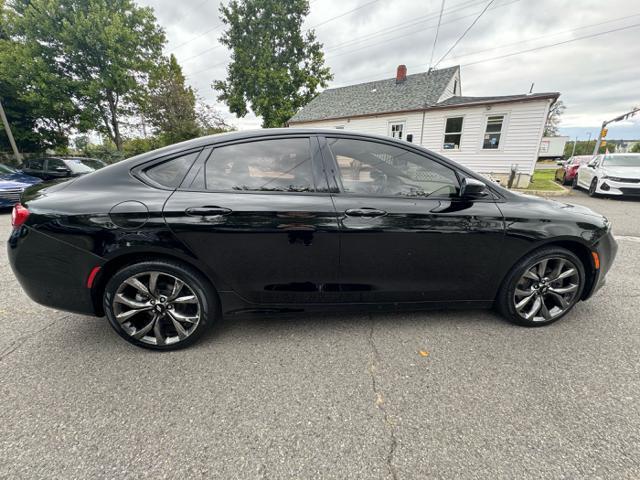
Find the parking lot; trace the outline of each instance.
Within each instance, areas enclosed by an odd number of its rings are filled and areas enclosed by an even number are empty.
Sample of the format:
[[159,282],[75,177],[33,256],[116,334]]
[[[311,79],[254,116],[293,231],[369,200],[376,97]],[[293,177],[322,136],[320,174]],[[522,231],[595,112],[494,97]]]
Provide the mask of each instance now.
[[[640,478],[640,201],[595,199],[578,192],[555,200],[585,205],[611,218],[620,249],[606,286],[587,303],[581,303],[563,320],[546,328],[530,329],[513,326],[490,311],[446,311],[419,313],[306,316],[295,318],[226,319],[195,347],[175,352],[157,353],[130,346],[113,332],[105,320],[55,311],[35,304],[23,294],[8,265],[5,248],[0,249],[0,448],[0,478],[406,478]],[[0,237],[7,239],[10,229],[8,212],[0,213]]]

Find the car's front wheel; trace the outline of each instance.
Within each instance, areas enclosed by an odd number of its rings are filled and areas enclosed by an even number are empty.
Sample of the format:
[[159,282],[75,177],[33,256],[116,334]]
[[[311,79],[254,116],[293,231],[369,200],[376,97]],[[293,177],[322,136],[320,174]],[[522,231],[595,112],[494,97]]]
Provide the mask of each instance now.
[[107,283],[104,294],[103,304],[106,315],[115,331],[128,341],[138,346],[160,350],[169,350],[188,346],[201,337],[213,322],[218,310],[217,296],[205,278],[198,272],[190,267],[176,262],[160,260],[142,262],[127,266],[117,272]]
[[588,190],[588,195],[592,197],[598,196],[597,195],[597,182],[598,184],[597,178],[594,178],[591,183]]
[[580,299],[584,288],[585,278],[585,269],[579,258],[570,251],[560,247],[545,247],[536,251],[516,264],[507,276],[496,299],[496,305],[499,311],[507,318],[515,323],[526,326],[538,326],[547,325],[558,320],[568,313]]

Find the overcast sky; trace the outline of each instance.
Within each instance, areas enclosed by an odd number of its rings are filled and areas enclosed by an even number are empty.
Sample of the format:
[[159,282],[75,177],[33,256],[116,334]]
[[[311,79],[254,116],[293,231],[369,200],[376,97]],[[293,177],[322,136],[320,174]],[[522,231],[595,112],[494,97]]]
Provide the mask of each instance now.
[[[438,66],[461,65],[462,95],[503,95],[528,92],[534,82],[534,92],[558,91],[567,108],[562,121],[563,133],[586,138],[587,132],[597,132],[602,121],[616,116],[640,105],[640,0],[496,0],[456,47]],[[312,0],[305,27],[314,28],[324,47],[326,60],[334,75],[331,87],[393,77],[398,64],[406,64],[410,73],[426,71],[430,62],[441,0]],[[260,121],[251,115],[239,120],[216,100],[216,94],[211,88],[212,79],[224,79],[230,52],[217,42],[222,30],[218,16],[219,0],[138,0],[141,4],[151,6],[167,35],[166,53],[174,53],[183,67],[189,82],[205,100],[226,114],[231,122],[241,129],[259,127]],[[445,0],[445,8],[434,56],[434,63],[447,51],[484,8],[489,0]],[[611,127],[609,138],[640,138],[640,113],[633,121],[623,122]],[[516,55],[510,54],[567,41],[563,44]],[[576,41],[570,41],[611,30],[617,31]]]

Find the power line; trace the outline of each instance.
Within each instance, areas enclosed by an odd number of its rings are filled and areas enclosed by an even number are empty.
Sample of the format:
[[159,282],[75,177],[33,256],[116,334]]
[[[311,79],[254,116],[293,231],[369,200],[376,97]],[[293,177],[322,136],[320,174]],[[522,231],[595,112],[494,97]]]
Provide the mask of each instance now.
[[[361,9],[379,1],[380,0],[372,0],[367,3],[336,16],[332,17],[313,26],[306,29],[305,31],[309,31],[312,29],[330,22],[343,17],[353,12]],[[170,53],[195,40],[207,34],[224,26],[224,22],[188,40],[173,48],[169,53]],[[208,52],[221,47],[223,45],[217,45],[207,49],[191,56],[186,59],[182,60],[182,63],[198,57]]]
[[437,67],[446,57],[458,44],[466,35],[470,30],[484,14],[488,9],[494,2],[496,0],[490,0],[485,7],[469,26],[447,51],[436,63],[433,68],[437,68]]
[[515,42],[497,47],[493,47],[461,54],[456,54],[455,56],[456,60],[465,57],[467,57],[487,52],[506,48],[517,45],[551,37],[575,32],[581,30],[629,19],[640,16],[640,12],[635,14],[627,15],[592,24],[582,26],[566,30],[546,34],[536,37]]
[[[330,59],[345,55],[351,54],[361,50],[367,49],[372,47],[390,42],[398,39],[407,37],[419,32],[424,32],[433,28],[435,28],[435,25],[429,27],[423,28],[400,35],[386,39],[382,41],[363,46],[359,48],[350,50],[349,51],[328,56],[327,59]],[[453,19],[447,22],[442,22],[441,26],[450,24],[455,23],[460,20],[476,15],[477,14],[472,14]],[[513,0],[507,3],[495,6],[491,10],[503,7],[520,1],[522,0]]]
[[440,12],[438,19],[435,36],[430,59],[429,64],[429,68],[430,70],[432,64],[436,46],[441,23],[441,21],[445,4],[445,0],[442,0]]
[[463,66],[468,66],[483,63],[494,60],[501,59],[545,49],[582,40],[593,38],[607,34],[639,27],[640,23],[609,30],[567,40],[520,51],[489,58],[460,65]]
[[227,62],[227,60],[224,61],[211,66],[186,75],[187,76],[193,76],[206,71],[211,70],[218,67],[226,64]]
[[[426,22],[437,17],[437,14],[428,14],[411,20],[402,22],[383,29],[379,31],[359,36],[350,40],[331,45],[325,48],[325,52],[336,50],[351,44],[359,43],[364,40],[377,37],[398,30],[404,29]],[[477,4],[483,4],[485,0],[475,1],[476,0],[471,0],[454,5],[459,8],[453,8],[445,9],[444,17],[456,11],[462,10],[471,6],[475,6]]]
[[371,0],[371,1],[353,9],[331,18],[316,24],[305,30],[309,31],[310,30],[326,24],[332,21],[343,17],[351,13],[361,9],[374,3],[376,3],[380,0]]
[[[551,44],[518,51],[503,55],[487,58],[472,62],[460,65],[461,67],[479,64],[499,59],[511,57],[544,49],[553,47],[578,41],[592,38],[633,28],[639,27],[640,23],[622,27],[599,32]],[[376,81],[379,76],[374,80],[370,80],[371,76],[363,77],[347,82],[350,85],[360,83],[367,83],[367,80],[372,81]],[[499,48],[503,48],[524,42],[523,41],[495,48],[494,50]],[[408,69],[417,68],[423,65],[416,64],[408,66]],[[582,29],[598,25],[597,24],[585,26],[576,28],[575,30]],[[640,14],[636,14],[623,18],[629,18],[640,15]],[[610,22],[601,22],[604,23],[611,23]],[[570,31],[564,32],[566,33],[572,32]],[[527,40],[532,41],[533,39]]]
[[224,22],[219,24],[206,31],[199,34],[171,49],[169,52],[170,53],[195,40],[199,38],[224,26]]

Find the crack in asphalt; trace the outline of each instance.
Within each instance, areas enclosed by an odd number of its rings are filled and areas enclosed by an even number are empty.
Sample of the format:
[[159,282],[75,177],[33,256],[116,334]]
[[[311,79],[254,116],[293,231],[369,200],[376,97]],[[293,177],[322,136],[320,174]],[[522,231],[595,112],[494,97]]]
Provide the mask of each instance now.
[[69,317],[69,315],[66,315],[59,318],[55,319],[43,327],[33,332],[24,335],[18,338],[9,344],[5,349],[0,352],[0,361],[3,360],[33,337],[37,335],[50,327],[59,321]]
[[389,450],[386,459],[386,464],[390,477],[394,480],[398,479],[397,473],[393,464],[393,460],[398,444],[395,432],[395,426],[386,408],[385,399],[383,394],[379,386],[379,382],[376,377],[376,371],[382,360],[374,340],[374,327],[371,315],[368,316],[371,323],[371,327],[368,339],[371,348],[372,358],[369,367],[369,371],[371,378],[372,388],[375,398],[376,406],[382,414],[385,425],[389,432]]

